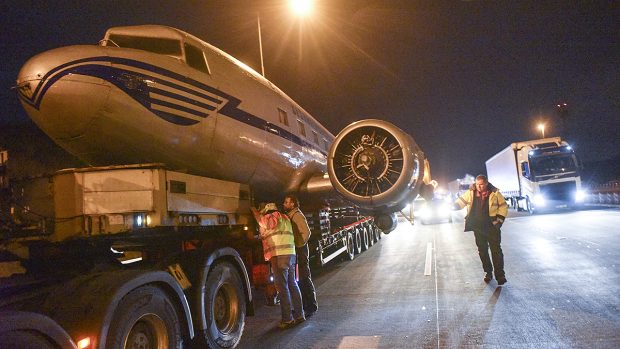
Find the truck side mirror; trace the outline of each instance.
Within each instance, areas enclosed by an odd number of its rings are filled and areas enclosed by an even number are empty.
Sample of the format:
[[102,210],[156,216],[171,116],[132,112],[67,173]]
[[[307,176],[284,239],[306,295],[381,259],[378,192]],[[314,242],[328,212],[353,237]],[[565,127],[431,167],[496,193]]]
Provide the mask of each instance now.
[[530,177],[529,165],[528,162],[522,162],[521,165],[521,173],[523,177],[528,178]]

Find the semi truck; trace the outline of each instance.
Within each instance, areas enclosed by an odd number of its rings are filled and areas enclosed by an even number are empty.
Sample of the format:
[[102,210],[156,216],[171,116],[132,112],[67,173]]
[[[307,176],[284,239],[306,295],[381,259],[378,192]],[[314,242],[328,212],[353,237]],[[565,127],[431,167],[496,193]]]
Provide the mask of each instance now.
[[553,137],[512,143],[486,161],[486,168],[489,181],[499,189],[513,208],[531,213],[542,210],[565,207],[572,208],[577,208],[583,203],[585,196],[582,187],[580,172],[581,166],[573,148],[559,137]]

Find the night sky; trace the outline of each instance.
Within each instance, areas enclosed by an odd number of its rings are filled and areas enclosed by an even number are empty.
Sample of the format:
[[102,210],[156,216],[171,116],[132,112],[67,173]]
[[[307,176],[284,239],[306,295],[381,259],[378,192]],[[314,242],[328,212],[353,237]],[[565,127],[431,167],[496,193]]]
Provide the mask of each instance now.
[[[31,56],[52,48],[74,44],[97,44],[108,27],[121,25],[164,24],[184,30],[224,50],[260,72],[260,61],[256,17],[260,13],[266,76],[335,134],[350,122],[365,118],[387,119],[411,134],[430,159],[433,176],[441,183],[469,174],[483,173],[485,160],[514,141],[538,138],[537,122],[546,121],[545,136],[560,135],[567,139],[585,162],[606,159],[620,155],[620,8],[618,1],[326,1],[317,1],[313,16],[301,22],[292,15],[285,1],[141,1],[4,1],[2,6],[1,49],[1,80],[0,139],[4,127],[28,122],[11,87],[22,64]],[[561,114],[555,106],[567,102],[567,107]]]

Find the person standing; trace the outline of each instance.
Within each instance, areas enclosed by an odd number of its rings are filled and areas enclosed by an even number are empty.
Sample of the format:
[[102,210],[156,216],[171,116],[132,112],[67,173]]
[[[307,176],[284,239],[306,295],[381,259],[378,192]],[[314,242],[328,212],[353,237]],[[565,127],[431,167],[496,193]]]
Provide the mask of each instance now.
[[259,225],[260,235],[263,245],[264,259],[270,262],[274,278],[274,283],[280,297],[280,303],[282,319],[278,325],[279,328],[284,329],[305,321],[300,290],[297,283],[295,275],[295,265],[296,261],[294,237],[291,222],[287,216],[279,212],[275,203],[267,203],[259,212],[256,208],[252,207],[253,214]]
[[297,259],[299,276],[299,286],[301,290],[303,305],[306,317],[310,317],[318,310],[318,306],[315,288],[311,278],[311,273],[309,263],[309,251],[308,242],[311,232],[304,214],[300,211],[298,199],[295,196],[287,195],[284,200],[283,207],[288,216],[291,220],[295,241]]
[[[501,227],[506,217],[508,207],[504,198],[497,188],[490,183],[485,175],[478,175],[475,180],[475,183],[461,196],[455,201],[455,206],[461,209],[467,206],[467,214],[465,218],[465,231],[474,231],[475,240],[485,274],[484,281],[488,283],[492,280],[494,271],[498,285],[504,285],[507,281],[504,269],[504,258],[501,246]],[[489,255],[489,248],[491,252],[491,258]]]

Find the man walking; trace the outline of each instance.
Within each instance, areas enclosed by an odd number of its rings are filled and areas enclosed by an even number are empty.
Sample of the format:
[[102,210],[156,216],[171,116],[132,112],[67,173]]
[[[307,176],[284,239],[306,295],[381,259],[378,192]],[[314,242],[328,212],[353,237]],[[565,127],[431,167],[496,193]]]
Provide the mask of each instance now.
[[[484,282],[490,282],[493,277],[493,270],[495,273],[495,277],[499,286],[505,284],[507,280],[505,276],[503,252],[501,248],[501,227],[507,215],[507,205],[505,200],[497,188],[490,183],[485,175],[478,175],[473,185],[461,196],[456,201],[454,205],[461,209],[467,206],[468,211],[465,222],[465,231],[474,231],[475,240],[483,267],[485,273]],[[489,256],[489,248],[491,252],[491,259]]]
[[306,218],[299,208],[299,201],[295,196],[287,195],[284,200],[283,207],[291,221],[294,234],[298,267],[299,279],[298,283],[301,291],[305,316],[310,318],[318,309],[318,304],[316,298],[315,288],[311,278],[311,274],[309,264],[309,248],[307,243],[311,233]]

